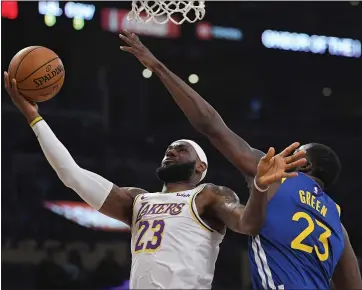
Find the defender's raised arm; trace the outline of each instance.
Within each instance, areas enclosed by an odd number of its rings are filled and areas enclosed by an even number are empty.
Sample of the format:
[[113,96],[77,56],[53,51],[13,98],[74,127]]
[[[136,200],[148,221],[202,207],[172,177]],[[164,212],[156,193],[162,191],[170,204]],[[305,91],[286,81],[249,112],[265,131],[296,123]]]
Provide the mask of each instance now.
[[135,55],[142,64],[157,74],[171,94],[175,101],[184,113],[192,125],[201,133],[208,137],[214,146],[247,177],[255,177],[258,162],[264,153],[249,146],[247,142],[230,130],[216,110],[195,91],[165,66],[143,45],[135,34],[124,30],[124,35],[120,33],[120,38],[126,42],[129,46],[121,46],[122,50],[129,52]]

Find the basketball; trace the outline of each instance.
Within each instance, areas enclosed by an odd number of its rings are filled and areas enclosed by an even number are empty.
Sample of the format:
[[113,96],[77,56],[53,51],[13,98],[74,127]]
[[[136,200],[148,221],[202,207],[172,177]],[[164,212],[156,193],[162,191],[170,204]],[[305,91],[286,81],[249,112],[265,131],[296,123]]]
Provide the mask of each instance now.
[[57,54],[48,48],[40,46],[30,46],[19,51],[11,60],[8,70],[10,81],[14,78],[17,82],[18,92],[27,99],[36,102],[41,102],[46,101],[54,97],[60,90],[64,82],[65,72],[63,64],[61,60]]

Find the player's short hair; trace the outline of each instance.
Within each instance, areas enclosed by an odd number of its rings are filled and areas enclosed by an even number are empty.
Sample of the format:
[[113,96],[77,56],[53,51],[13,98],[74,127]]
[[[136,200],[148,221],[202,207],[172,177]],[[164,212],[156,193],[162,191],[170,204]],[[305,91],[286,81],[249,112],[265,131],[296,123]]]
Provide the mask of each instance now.
[[336,153],[329,147],[325,145],[317,143],[311,143],[306,150],[307,152],[307,158],[310,163],[312,167],[311,170],[310,175],[321,180],[324,184],[324,187],[327,188],[336,182],[340,174],[341,170],[341,166],[340,161]]

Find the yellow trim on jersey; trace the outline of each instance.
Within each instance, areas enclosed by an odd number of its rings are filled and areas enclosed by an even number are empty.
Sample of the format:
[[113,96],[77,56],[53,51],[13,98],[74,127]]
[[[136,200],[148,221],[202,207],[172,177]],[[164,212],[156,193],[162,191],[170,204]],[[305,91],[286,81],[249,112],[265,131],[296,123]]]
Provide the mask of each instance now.
[[133,208],[135,206],[136,202],[141,195],[142,195],[144,194],[140,194],[136,195],[136,196],[133,202]]
[[[194,202],[197,195],[205,188],[206,184],[202,185],[204,186],[200,186],[200,189],[195,192],[191,198],[190,203],[190,211],[192,216],[197,223],[205,230],[209,232],[214,232],[214,230],[208,226],[205,222],[203,222],[201,218],[198,216],[197,209],[194,209]],[[196,208],[196,203],[195,206]]]
[[339,205],[337,203],[336,205],[338,212],[340,217],[341,215],[341,209]]
[[143,195],[144,194],[138,194],[134,199],[132,209],[132,225],[133,223],[135,212],[135,210],[134,209],[137,201],[139,197]]
[[281,183],[282,185],[286,179],[287,178],[282,178]]

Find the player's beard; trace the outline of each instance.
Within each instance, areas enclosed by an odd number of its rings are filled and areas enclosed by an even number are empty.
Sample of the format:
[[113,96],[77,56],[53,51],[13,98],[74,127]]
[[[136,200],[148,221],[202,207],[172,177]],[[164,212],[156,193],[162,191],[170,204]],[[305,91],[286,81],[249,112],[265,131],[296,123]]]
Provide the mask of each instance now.
[[196,161],[192,162],[190,162],[179,164],[172,164],[164,166],[159,167],[156,171],[156,174],[159,180],[165,183],[189,182],[191,178],[195,171]]

